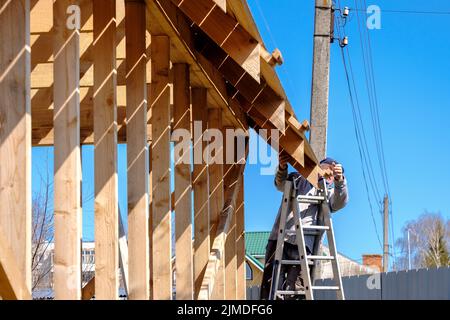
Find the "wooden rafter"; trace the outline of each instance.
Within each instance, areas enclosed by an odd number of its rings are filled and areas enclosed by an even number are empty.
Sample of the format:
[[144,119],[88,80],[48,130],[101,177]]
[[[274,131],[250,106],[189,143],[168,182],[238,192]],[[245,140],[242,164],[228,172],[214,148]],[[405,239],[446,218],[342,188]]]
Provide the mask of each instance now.
[[234,61],[243,67],[243,68],[255,81],[259,82],[260,76],[260,52],[261,48],[259,42],[254,39],[234,18],[229,15],[213,0],[170,0],[177,6],[197,25],[203,29]]
[[[202,31],[185,27],[190,25],[188,18],[169,1],[151,0],[162,13],[178,36],[189,49],[190,53],[195,57],[196,63],[202,66],[206,64],[207,68],[202,68],[206,74],[222,74],[229,82],[226,95],[233,97],[228,104],[235,109],[239,109],[251,118],[254,128],[262,128],[267,130],[274,129],[280,130],[282,134],[279,141],[281,149],[291,156],[290,162],[294,167],[305,175],[312,184],[317,184],[318,163],[304,135],[301,125],[289,109],[285,109],[286,101],[277,93],[280,89],[274,87],[272,77],[270,83],[257,84],[250,76],[245,77],[244,70],[231,59],[226,59],[226,53],[206,36],[201,36]],[[218,81],[219,77],[209,77]],[[269,144],[273,140],[267,139]]]

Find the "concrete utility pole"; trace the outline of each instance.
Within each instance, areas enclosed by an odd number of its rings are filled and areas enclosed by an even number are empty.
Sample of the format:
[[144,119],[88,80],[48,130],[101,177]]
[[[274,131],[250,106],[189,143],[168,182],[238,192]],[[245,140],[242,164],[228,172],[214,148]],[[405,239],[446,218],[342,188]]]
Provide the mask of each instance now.
[[[330,55],[330,45],[332,37],[333,16],[332,13],[332,0],[315,0],[315,16],[314,37],[313,60],[312,85],[311,93],[310,134],[310,143],[313,150],[319,161],[326,157],[326,149],[328,116],[329,77]],[[322,272],[322,262],[316,262],[316,266],[313,277],[316,278],[321,278]],[[319,249],[319,255],[323,249]]]
[[315,0],[315,17],[314,38],[313,63],[311,101],[311,110],[310,121],[311,125],[310,136],[310,143],[319,161],[326,157],[328,114],[329,82],[330,52],[330,45],[332,38],[333,23],[332,4],[332,0]]
[[408,247],[408,270],[411,270],[411,264],[410,247],[410,230],[408,227],[407,231],[407,235]]
[[388,209],[389,202],[388,197],[389,196],[385,195],[384,200],[384,221],[383,236],[384,240],[383,265],[383,272],[388,272],[388,260],[389,253],[388,232],[388,228],[389,208]]

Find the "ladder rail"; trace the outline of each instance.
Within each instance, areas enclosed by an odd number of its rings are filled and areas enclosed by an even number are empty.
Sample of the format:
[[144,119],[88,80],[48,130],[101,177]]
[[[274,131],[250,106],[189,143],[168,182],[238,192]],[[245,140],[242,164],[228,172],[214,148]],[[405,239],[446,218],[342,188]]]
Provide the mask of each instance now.
[[[336,296],[338,300],[344,300],[345,298],[338,259],[338,255],[335,242],[330,206],[327,193],[326,182],[322,179],[322,189],[318,191],[318,195],[314,196],[307,195],[303,196],[294,194],[294,181],[285,181],[282,205],[279,221],[279,227],[275,255],[273,264],[272,279],[269,297],[270,301],[279,298],[283,299],[283,295],[304,295],[307,300],[314,300],[314,290],[332,290],[336,291]],[[301,269],[300,277],[303,281],[303,290],[280,288],[280,276],[282,265],[300,265]],[[315,286],[314,283],[317,264],[323,260],[330,260],[332,268],[335,285],[331,286]],[[302,203],[318,204],[318,212],[316,224],[314,225],[303,226],[299,204]],[[295,234],[299,256],[299,260],[283,259],[285,236],[290,235]],[[315,233],[313,252],[308,256],[305,241],[305,236],[310,235],[311,231]],[[327,237],[329,246],[329,256],[324,256],[319,254],[324,233]],[[292,210],[295,222],[295,231],[286,230],[286,225],[287,219]]]
[[270,292],[269,296],[269,300],[275,300],[277,296],[277,292],[278,290],[280,277],[281,267],[281,263],[283,256],[284,246],[284,242],[286,231],[286,223],[287,217],[289,213],[291,199],[292,195],[293,183],[290,181],[285,181],[281,212],[280,213],[279,230],[277,240],[275,255],[273,265],[272,279]]
[[340,289],[336,291],[337,299],[340,300],[345,300],[344,290],[343,289],[342,280],[339,263],[338,259],[338,255],[336,247],[334,233],[332,224],[332,220],[330,215],[330,211],[328,203],[323,203],[322,206],[322,210],[325,210],[324,215],[324,223],[330,228],[326,231],[329,247],[330,255],[335,257],[335,259],[331,261],[332,268],[334,281],[337,282],[337,285]]
[[336,258],[330,262],[332,267],[334,281],[339,289],[336,291],[337,299],[340,300],[345,300],[344,290],[343,289],[342,280],[339,263],[334,234],[333,226],[331,216],[331,210],[327,192],[326,183],[324,179],[322,182],[322,188],[326,201],[323,202],[320,207],[320,211],[323,219],[323,224],[329,228],[326,232],[329,248],[329,255]]

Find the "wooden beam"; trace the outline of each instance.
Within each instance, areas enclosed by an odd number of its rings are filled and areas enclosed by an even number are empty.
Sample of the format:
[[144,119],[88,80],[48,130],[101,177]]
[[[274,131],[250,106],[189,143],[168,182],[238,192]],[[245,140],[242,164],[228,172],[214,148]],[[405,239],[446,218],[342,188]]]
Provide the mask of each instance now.
[[[79,72],[80,62],[79,31],[75,23],[77,16],[77,12],[73,13],[72,20],[67,13],[68,6],[79,5],[79,1],[69,0],[54,1],[53,8],[54,30],[54,124],[54,216],[55,241],[54,264],[54,283],[55,299],[81,300],[81,256],[82,228],[81,220],[82,216],[81,207],[81,166],[80,143],[80,100],[79,96],[80,76]],[[68,23],[69,19],[73,25]]]
[[237,200],[235,212],[236,218],[236,262],[237,266],[236,279],[236,298],[239,300],[246,300],[246,278],[245,255],[245,226],[244,193],[244,175],[241,176],[242,181],[240,185],[238,192]]
[[95,260],[95,291],[97,300],[114,300],[118,299],[119,280],[117,271],[119,267],[118,246],[118,187],[117,164],[117,112],[116,89],[117,80],[116,57],[116,0],[95,0],[93,4],[94,32],[93,54],[94,60],[94,92],[93,96],[94,104],[94,138],[95,148],[94,155],[95,177]]
[[[234,214],[232,218],[230,229],[228,230],[225,243],[223,264],[220,268],[224,268],[223,275],[224,275],[225,295],[225,300],[236,300],[236,266],[237,268],[236,259],[236,215]],[[231,189],[240,177],[232,175],[237,164],[233,163],[228,163],[230,157],[225,156],[231,152],[234,156],[232,159],[235,163],[237,154],[237,138],[233,139],[232,144],[227,140],[226,130],[229,129],[233,130],[235,128],[224,127],[223,134],[227,141],[224,144],[224,179],[224,190]]]
[[285,99],[278,95],[270,85],[266,82],[264,78],[259,82],[252,78],[240,64],[233,60],[228,58],[227,53],[219,46],[210,40],[206,34],[198,28],[191,31],[195,34],[194,38],[197,44],[198,52],[212,64],[234,88],[234,95],[239,93],[255,108],[265,117],[268,122],[283,133],[285,129]]
[[[266,120],[271,122],[274,127],[284,133],[284,118],[285,106],[284,99],[277,94],[272,88],[272,84],[270,85],[264,81],[260,83],[247,74],[240,64],[229,58],[225,51],[210,40],[206,34],[198,27],[194,28],[188,27],[192,24],[189,20],[172,2],[168,1],[152,0],[151,4],[156,3],[156,9],[160,11],[182,41],[203,71],[213,83],[220,83],[218,73],[224,76],[235,88],[235,94],[237,90],[244,95],[248,101],[266,117]],[[227,96],[227,92],[222,92],[222,96]],[[216,90],[220,90],[220,86],[215,86]]]
[[168,36],[152,36],[151,43],[151,65],[152,73],[150,99],[152,114],[152,206],[153,227],[152,232],[153,239],[152,243],[153,251],[152,258],[153,299],[160,300],[170,300],[172,296],[171,247],[171,231],[170,182],[170,88],[169,84],[170,52],[170,44]]
[[128,244],[127,237],[125,231],[121,214],[120,207],[118,207],[118,218],[119,232],[118,230],[119,238],[119,266],[121,271],[122,279],[125,291],[128,296],[129,293],[129,288],[128,255]]
[[[128,249],[127,240],[120,212],[120,207],[119,209],[118,219],[119,231],[118,229],[119,237],[119,264],[121,271],[122,279],[124,286],[125,291],[128,296]],[[89,300],[93,298],[96,292],[95,287],[95,276],[88,281],[88,283],[83,286],[82,291],[82,300]]]
[[0,300],[32,300],[30,288],[26,283],[24,273],[21,272],[21,268],[16,259],[16,254],[12,251],[12,247],[10,246],[3,228],[0,228],[0,252]]
[[[225,248],[226,236],[230,229],[233,217],[235,212],[238,190],[240,190],[240,184],[242,183],[242,179],[238,179],[238,183],[235,183],[234,187],[227,190],[225,198],[226,200],[222,211],[221,212],[219,222],[216,233],[214,237],[214,241],[211,247],[211,252],[209,257],[207,266],[199,294],[199,300],[217,299],[217,293],[213,293],[216,289],[217,281],[220,270],[221,261],[223,261]],[[235,166],[233,176],[238,177],[242,176],[245,165],[243,164]]]
[[[210,210],[209,225],[210,243],[212,247],[218,225],[220,213],[223,207],[224,200],[223,169],[223,156],[224,152],[223,147],[223,141],[218,141],[219,148],[215,148],[214,152],[208,149],[213,145],[211,142],[216,142],[217,137],[213,137],[212,130],[219,130],[220,133],[222,129],[222,114],[220,109],[214,108],[207,109],[208,117],[208,122],[207,141],[209,141],[208,148],[205,152],[211,156],[208,163],[209,185],[210,185],[209,194]],[[217,289],[215,298],[224,300],[224,285],[223,272],[221,272],[218,281],[219,285],[215,287]]]
[[[16,260],[17,272],[21,274],[23,284],[27,291],[31,291],[31,208],[32,204],[31,195],[31,115],[30,92],[30,41],[29,37],[30,27],[30,5],[29,0],[22,0],[12,1],[0,0],[0,36],[2,44],[0,48],[0,185],[0,224],[3,228],[4,238],[1,242],[5,241],[4,246],[9,246],[12,251],[12,258]],[[16,295],[24,296],[26,292],[16,292]],[[8,277],[12,275],[10,270],[3,270],[8,273]]]
[[[191,196],[192,189],[191,164],[191,118],[189,68],[188,64],[173,64],[174,81],[173,85],[174,113],[174,123],[173,130],[182,130],[189,134],[188,140],[188,148],[181,147],[181,153],[175,153],[175,203],[174,207],[175,211],[176,251],[176,287],[176,296],[177,300],[193,300],[194,289],[193,282],[193,259],[192,236],[192,222],[191,213],[192,209]],[[175,141],[175,151],[179,147],[185,145],[182,141]]]
[[192,98],[192,116],[194,132],[193,139],[194,156],[193,177],[194,205],[194,266],[195,298],[197,299],[200,289],[203,277],[208,261],[210,251],[209,228],[209,195],[208,172],[207,164],[203,160],[203,151],[206,147],[206,143],[203,138],[204,130],[207,129],[207,101],[207,90],[204,88],[192,88],[191,92]]
[[190,79],[192,87],[200,87],[208,89],[207,96],[207,101],[210,106],[217,106],[222,108],[224,112],[224,119],[226,123],[236,126],[241,126],[245,131],[249,127],[243,127],[244,121],[241,121],[240,114],[235,115],[229,105],[225,82],[221,74],[216,70],[214,71],[210,62],[200,55],[195,54],[195,46],[190,23],[186,20],[184,15],[171,1],[147,0],[148,26],[152,33],[159,34],[167,34],[170,38],[172,46],[171,55],[171,61],[174,63],[186,63],[190,65]]
[[[307,177],[313,184],[317,184],[317,177],[318,167],[314,154],[308,151],[309,146],[303,134],[293,130],[292,120],[298,122],[295,117],[277,76],[271,67],[264,73],[268,75],[267,83],[263,80],[260,85],[253,79],[245,74],[245,70],[234,61],[228,58],[222,49],[210,41],[200,29],[184,28],[183,25],[189,25],[189,19],[182,13],[169,1],[153,0],[149,3],[157,3],[156,9],[162,12],[173,28],[177,31],[177,35],[188,48],[200,66],[206,65],[207,67],[201,69],[207,74],[215,74],[219,70],[231,85],[227,87],[233,89],[227,94],[237,99],[237,103],[230,103],[229,105],[235,107],[235,105],[241,106],[243,111],[260,127],[266,129],[279,129],[281,134],[280,144],[292,155],[290,163]],[[305,161],[303,154],[303,149],[308,154]],[[188,45],[195,42],[197,45]]]
[[83,287],[82,290],[82,294],[81,299],[84,300],[90,300],[94,297],[95,293],[95,288],[96,284],[95,277],[94,275]]
[[144,1],[125,1],[126,20],[126,66],[127,74],[126,78],[127,86],[127,152],[128,174],[128,237],[129,259],[129,299],[147,300],[150,294],[149,285],[149,248],[148,225],[149,221],[148,204],[149,195],[148,184],[148,171],[147,118],[146,64],[146,7]]
[[221,6],[217,4],[214,0],[171,0],[176,5],[219,46],[254,79],[259,82],[260,78],[260,55],[261,47],[258,41],[253,38],[234,18],[226,13]]

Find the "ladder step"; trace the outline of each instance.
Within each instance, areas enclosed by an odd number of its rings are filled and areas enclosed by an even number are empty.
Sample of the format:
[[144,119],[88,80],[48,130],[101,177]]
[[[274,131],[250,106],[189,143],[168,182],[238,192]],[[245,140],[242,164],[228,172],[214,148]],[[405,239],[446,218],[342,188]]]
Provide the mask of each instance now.
[[336,258],[333,256],[329,256],[313,255],[309,255],[311,256],[307,256],[307,259],[314,260],[333,260]]
[[297,291],[283,290],[279,290],[275,293],[278,295],[304,295],[305,293],[305,291],[301,290],[303,291]]
[[327,226],[317,225],[310,225],[306,226],[303,226],[303,230],[307,231],[312,230],[326,230],[324,231],[331,229]]
[[[286,265],[300,265],[301,263],[301,261],[299,260],[281,260],[281,264]],[[313,265],[315,264],[311,261],[308,261],[308,265]]]
[[338,286],[312,286],[312,289],[315,290],[340,290],[340,287]]
[[301,195],[297,196],[297,198],[298,201],[307,200],[324,201],[325,199],[325,197],[323,196],[316,196],[304,195]]

